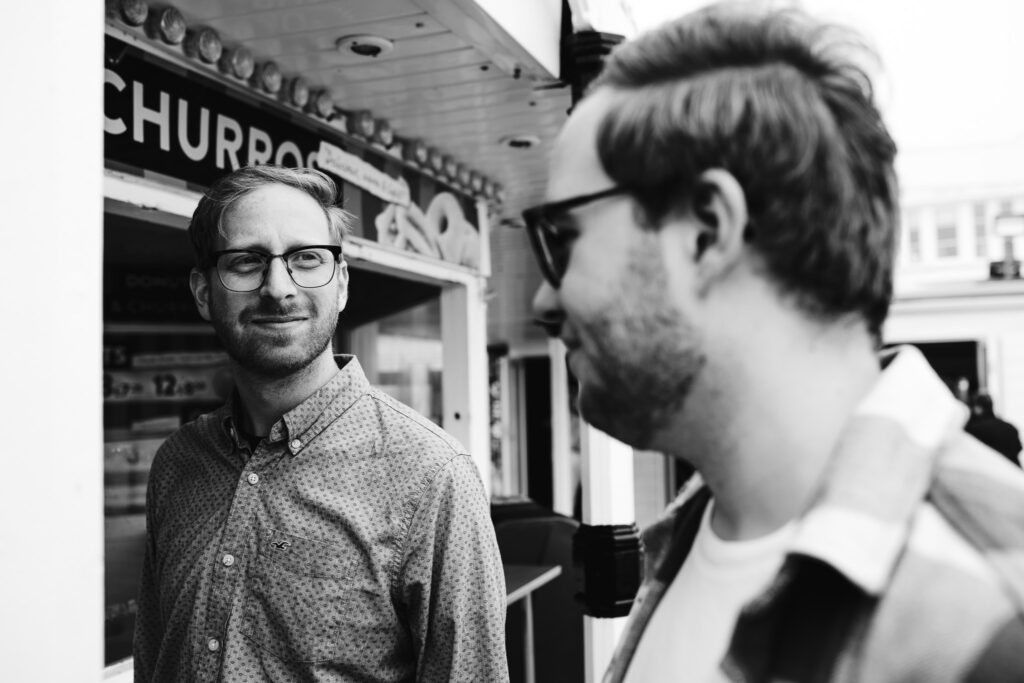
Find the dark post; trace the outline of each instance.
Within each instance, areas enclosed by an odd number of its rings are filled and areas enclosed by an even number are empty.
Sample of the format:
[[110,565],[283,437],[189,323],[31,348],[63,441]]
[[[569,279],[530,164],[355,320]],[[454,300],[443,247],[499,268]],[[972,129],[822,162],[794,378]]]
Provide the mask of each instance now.
[[[573,558],[580,590],[577,597],[583,605],[584,613],[596,618],[613,618],[627,615],[638,589],[641,575],[641,563],[639,534],[636,525],[632,524],[598,525],[581,524],[573,538]],[[563,3],[561,68],[562,78],[571,88],[573,107],[583,97],[589,85],[602,69],[605,57],[625,38],[621,35],[590,30],[573,33],[569,3]]]

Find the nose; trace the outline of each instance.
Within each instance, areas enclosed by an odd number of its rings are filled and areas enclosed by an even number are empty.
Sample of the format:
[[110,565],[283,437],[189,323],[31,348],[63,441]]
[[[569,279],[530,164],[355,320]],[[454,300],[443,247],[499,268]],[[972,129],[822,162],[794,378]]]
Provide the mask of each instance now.
[[268,262],[260,295],[275,299],[283,299],[296,294],[296,286],[282,257],[275,257]]
[[533,299],[534,323],[543,328],[549,337],[559,337],[565,316],[560,304],[558,291],[545,280],[538,289]]

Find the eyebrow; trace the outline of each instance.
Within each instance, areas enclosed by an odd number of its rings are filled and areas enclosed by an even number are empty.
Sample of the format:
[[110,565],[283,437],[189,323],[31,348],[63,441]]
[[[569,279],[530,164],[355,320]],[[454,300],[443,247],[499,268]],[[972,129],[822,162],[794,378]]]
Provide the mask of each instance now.
[[[248,245],[235,246],[227,245],[223,248],[215,251],[235,251],[237,250],[258,252],[268,254],[273,253],[271,249],[258,244]],[[282,253],[286,253],[293,250],[313,246],[326,246],[324,245],[337,246],[327,242],[305,242],[303,243],[297,243],[286,247]]]

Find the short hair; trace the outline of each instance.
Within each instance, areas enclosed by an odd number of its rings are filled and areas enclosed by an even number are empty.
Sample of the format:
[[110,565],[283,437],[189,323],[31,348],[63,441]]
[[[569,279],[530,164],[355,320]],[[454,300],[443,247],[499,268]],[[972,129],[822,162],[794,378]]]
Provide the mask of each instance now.
[[993,400],[989,394],[982,392],[976,395],[973,402],[973,407],[976,413],[982,416],[989,417],[994,417],[994,411]]
[[206,268],[212,266],[212,256],[217,235],[223,235],[223,216],[233,204],[260,187],[273,184],[281,184],[303,191],[316,201],[323,210],[333,237],[341,244],[348,233],[354,217],[337,204],[339,198],[336,185],[330,177],[318,170],[307,168],[291,168],[269,165],[255,165],[240,168],[225,175],[214,182],[200,200],[189,224],[188,231],[196,259],[197,268]]
[[896,148],[875,105],[869,76],[850,59],[849,47],[871,54],[851,33],[834,26],[816,24],[797,10],[758,12],[718,4],[680,18],[615,47],[592,87],[624,92],[627,96],[615,99],[599,128],[597,150],[606,174],[636,197],[646,224],[656,226],[677,209],[707,168],[724,168],[736,178],[745,192],[750,222],[747,237],[779,291],[793,296],[801,309],[824,320],[858,312],[867,323],[869,333],[878,340],[892,297],[893,264],[899,219],[898,192],[894,166]]

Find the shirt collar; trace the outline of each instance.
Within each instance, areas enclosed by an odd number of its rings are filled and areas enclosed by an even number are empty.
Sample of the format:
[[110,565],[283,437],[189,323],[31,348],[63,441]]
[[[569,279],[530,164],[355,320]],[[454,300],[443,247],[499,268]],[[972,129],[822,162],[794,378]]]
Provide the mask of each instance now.
[[[357,358],[351,355],[339,354],[334,357],[340,369],[328,382],[301,403],[286,413],[273,425],[267,439],[272,443],[287,440],[287,451],[294,456],[322,430],[369,390],[370,384]],[[242,407],[235,391],[231,396],[223,410],[222,428],[237,448],[249,449],[237,426]]]
[[948,441],[961,431],[969,413],[966,406],[956,399],[917,349],[908,345],[882,359],[884,369],[876,385],[859,404],[847,424],[826,471],[823,482],[807,513],[800,520],[791,552],[814,557],[828,563],[869,594],[880,595],[888,583],[907,540],[914,516],[930,487],[938,456]]

